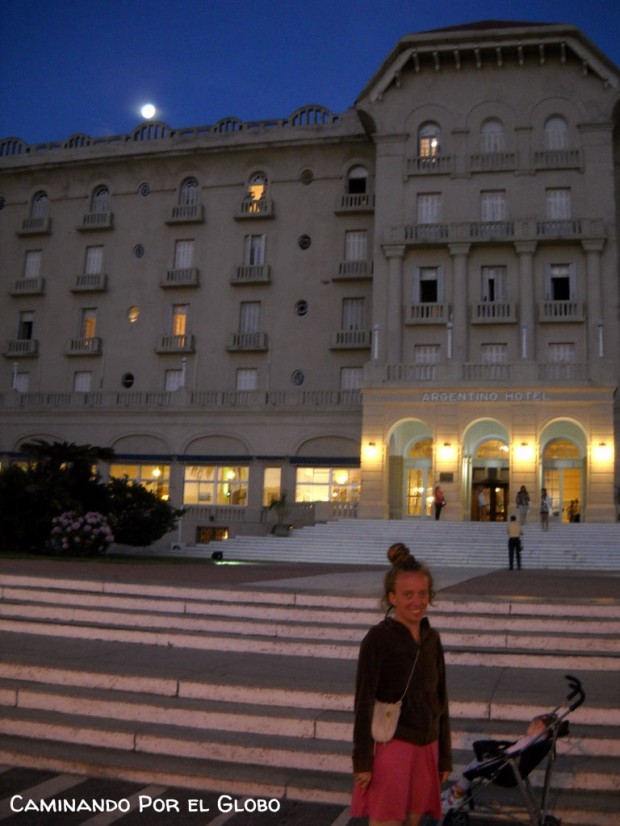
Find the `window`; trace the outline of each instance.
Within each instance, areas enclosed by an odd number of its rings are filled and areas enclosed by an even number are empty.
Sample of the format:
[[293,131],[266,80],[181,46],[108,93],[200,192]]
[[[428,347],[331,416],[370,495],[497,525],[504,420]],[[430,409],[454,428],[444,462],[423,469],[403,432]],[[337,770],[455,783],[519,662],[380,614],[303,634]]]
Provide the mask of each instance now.
[[43,191],[39,191],[34,196],[31,203],[30,217],[40,219],[47,218],[49,201],[47,193]]
[[429,122],[422,125],[418,132],[418,154],[420,158],[432,159],[439,155],[441,146],[440,143],[441,131],[437,123]]
[[103,185],[96,188],[93,193],[91,201],[91,212],[99,214],[105,213],[109,211],[110,201],[110,196],[108,187]]
[[420,267],[415,269],[413,289],[413,304],[426,303],[437,303],[443,301],[443,281],[441,268],[437,267]]
[[507,300],[507,272],[505,266],[483,266],[481,269],[481,300],[484,302],[503,302]]
[[367,239],[367,230],[354,230],[345,232],[345,261],[365,261],[367,258],[367,250],[368,246]]
[[569,148],[569,138],[568,125],[565,119],[560,116],[552,116],[545,121],[544,130],[544,146],[546,150],[561,150]]
[[484,222],[502,222],[506,220],[506,192],[502,190],[496,190],[494,191],[485,191],[481,192],[481,220]]
[[73,380],[73,392],[86,393],[90,392],[92,383],[92,371],[78,371],[74,373]]
[[365,298],[345,298],[342,303],[342,330],[356,331],[363,330],[365,326]]
[[25,252],[24,270],[23,277],[26,280],[31,280],[39,278],[41,272],[42,250],[34,250]]
[[551,264],[546,267],[546,300],[559,301],[566,301],[573,300],[576,292],[576,268],[574,264]]
[[254,368],[241,368],[237,370],[236,377],[236,391],[253,391],[257,389],[258,383],[258,371]]
[[192,206],[197,204],[199,199],[199,184],[195,177],[185,178],[180,187],[178,202],[180,206]]
[[85,260],[85,266],[84,273],[92,275],[103,273],[103,246],[86,247]]
[[571,220],[571,192],[570,188],[554,188],[546,190],[546,216],[547,220]]
[[575,344],[571,342],[548,343],[548,360],[555,363],[562,362],[566,362],[575,363]]
[[363,380],[363,367],[343,367],[340,372],[340,389],[344,391],[354,390],[358,390],[361,388]]
[[188,313],[189,305],[183,304],[172,305],[171,324],[171,335],[176,336],[183,336],[186,334],[188,325]]
[[346,190],[347,194],[366,194],[368,191],[368,173],[365,167],[359,165],[355,165],[348,171]]
[[96,333],[97,309],[95,308],[84,308],[81,310],[80,327],[80,338],[85,339],[91,339],[95,337]]
[[18,324],[18,334],[17,336],[19,340],[33,340],[34,320],[35,315],[33,311],[22,311],[19,313]]
[[261,306],[261,302],[241,302],[240,306],[239,325],[239,333],[255,333],[260,331]]
[[14,369],[12,376],[12,389],[20,393],[27,393],[30,385],[30,374],[27,372],[19,372]]
[[244,266],[262,266],[265,262],[265,234],[251,234],[244,237]]
[[281,468],[277,467],[268,467],[264,469],[263,480],[263,498],[262,503],[264,507],[268,507],[273,501],[281,499]]
[[414,345],[414,363],[422,365],[433,365],[438,363],[440,354],[440,345]]
[[246,506],[248,497],[248,488],[249,468],[245,466],[217,466],[198,465],[185,467],[183,505],[224,506],[230,505],[237,506]]
[[489,118],[483,122],[481,127],[480,142],[480,151],[483,153],[493,153],[503,151],[505,146],[505,138],[504,127],[501,121],[495,118]]
[[175,242],[174,261],[174,270],[191,269],[193,265],[194,243],[194,239],[188,239],[186,240],[179,240]]
[[127,478],[129,482],[142,485],[163,500],[169,500],[169,490],[170,468],[169,464],[142,464],[114,463],[110,465],[110,477],[119,479]]
[[484,364],[505,364],[507,361],[507,344],[502,343],[481,344],[481,359]]
[[358,502],[361,479],[360,468],[319,467],[303,467],[297,469],[296,490],[296,502]]
[[428,193],[424,194],[419,194],[417,198],[417,220],[419,224],[432,224],[440,222],[441,218],[441,195],[437,193]]
[[165,372],[165,383],[164,388],[166,392],[174,392],[183,387],[184,385],[184,370],[182,369],[167,369]]
[[250,207],[249,212],[255,211],[260,212],[261,206],[260,202],[266,200],[268,180],[266,175],[262,172],[258,172],[253,174],[250,178],[247,186],[246,199],[254,204],[254,208]]

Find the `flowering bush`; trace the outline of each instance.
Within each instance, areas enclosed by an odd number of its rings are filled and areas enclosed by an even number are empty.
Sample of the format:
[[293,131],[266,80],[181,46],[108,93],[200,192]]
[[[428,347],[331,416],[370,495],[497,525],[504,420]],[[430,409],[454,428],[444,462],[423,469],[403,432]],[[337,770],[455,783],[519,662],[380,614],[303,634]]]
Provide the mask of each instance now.
[[77,556],[91,556],[104,553],[109,545],[113,542],[114,538],[105,516],[97,512],[91,512],[81,515],[74,511],[68,511],[53,519],[50,539],[52,548],[56,553]]

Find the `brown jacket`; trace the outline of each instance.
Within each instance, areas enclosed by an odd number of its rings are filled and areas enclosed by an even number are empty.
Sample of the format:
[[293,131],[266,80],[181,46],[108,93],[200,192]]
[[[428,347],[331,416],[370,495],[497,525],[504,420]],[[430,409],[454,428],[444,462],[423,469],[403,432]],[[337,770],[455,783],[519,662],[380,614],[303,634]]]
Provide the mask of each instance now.
[[[353,766],[354,772],[371,771],[375,745],[370,732],[373,706],[375,698],[385,702],[397,702],[403,694],[419,647],[404,624],[391,618],[386,618],[368,632],[361,644],[356,679]],[[443,650],[438,632],[431,628],[427,618],[423,618],[421,626],[420,653],[411,682],[403,703],[395,738],[418,745],[426,745],[438,739],[439,753],[438,771],[451,771],[452,759],[449,714]]]

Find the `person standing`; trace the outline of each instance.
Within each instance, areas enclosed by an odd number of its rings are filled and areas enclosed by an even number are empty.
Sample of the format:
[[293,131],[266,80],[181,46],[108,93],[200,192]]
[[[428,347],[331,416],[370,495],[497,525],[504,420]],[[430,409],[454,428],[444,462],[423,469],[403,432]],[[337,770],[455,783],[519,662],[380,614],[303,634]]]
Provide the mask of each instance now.
[[[392,566],[385,576],[383,603],[387,610],[384,620],[370,629],[361,643],[357,668],[354,713],[353,756],[354,786],[351,809],[352,817],[369,817],[369,826],[417,826],[425,813],[441,819],[441,785],[449,776],[452,766],[452,753],[444,655],[439,633],[430,626],[426,612],[434,597],[433,578],[428,568],[413,557],[405,544],[397,543],[388,548],[388,558]],[[394,738],[385,743],[374,742],[372,734],[372,719],[375,699],[392,703],[403,697]]]
[[524,526],[526,524],[527,516],[530,504],[530,498],[526,487],[522,484],[516,496],[516,505],[518,513],[520,526]]
[[521,571],[521,553],[522,547],[521,542],[522,530],[521,526],[517,521],[516,516],[512,515],[507,525],[509,561],[509,570],[513,570],[514,561],[516,556],[517,569]]
[[541,529],[544,531],[548,531],[549,527],[549,516],[552,509],[552,502],[551,498],[548,494],[546,488],[542,488],[541,492],[540,507],[540,515]]
[[478,490],[478,517],[479,521],[484,521],[486,517],[487,511],[487,504],[484,489],[481,485]]
[[434,497],[433,499],[435,511],[435,521],[440,519],[441,512],[446,503],[445,497],[441,488],[438,484],[434,490]]

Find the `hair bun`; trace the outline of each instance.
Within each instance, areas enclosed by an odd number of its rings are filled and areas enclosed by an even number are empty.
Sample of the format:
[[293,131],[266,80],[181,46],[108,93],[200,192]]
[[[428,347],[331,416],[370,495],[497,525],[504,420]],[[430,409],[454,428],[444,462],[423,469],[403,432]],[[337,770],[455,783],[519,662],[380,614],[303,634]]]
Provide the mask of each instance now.
[[414,559],[410,552],[409,548],[403,543],[395,543],[388,548],[387,555],[388,559],[393,566],[399,566],[405,563],[409,559]]

